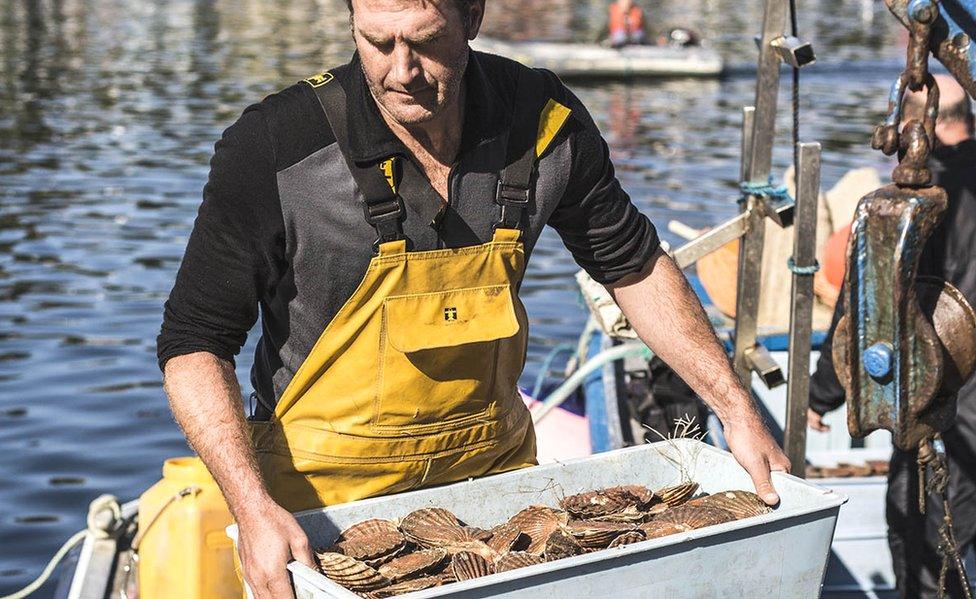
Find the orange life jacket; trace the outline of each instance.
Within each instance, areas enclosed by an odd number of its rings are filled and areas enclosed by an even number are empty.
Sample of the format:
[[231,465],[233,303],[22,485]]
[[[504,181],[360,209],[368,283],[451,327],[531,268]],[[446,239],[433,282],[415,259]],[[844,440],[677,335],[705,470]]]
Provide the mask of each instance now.
[[609,7],[609,30],[611,35],[622,33],[629,35],[637,33],[643,30],[644,26],[644,14],[642,9],[636,5],[632,5],[630,9],[625,12],[618,3],[614,2]]

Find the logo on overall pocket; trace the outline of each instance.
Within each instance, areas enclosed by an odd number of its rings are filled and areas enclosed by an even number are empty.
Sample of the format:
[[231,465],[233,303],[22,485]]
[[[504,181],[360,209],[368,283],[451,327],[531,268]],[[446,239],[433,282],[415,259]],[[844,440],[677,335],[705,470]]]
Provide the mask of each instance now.
[[448,307],[444,309],[444,317],[445,321],[457,321],[458,316],[458,312],[456,307]]

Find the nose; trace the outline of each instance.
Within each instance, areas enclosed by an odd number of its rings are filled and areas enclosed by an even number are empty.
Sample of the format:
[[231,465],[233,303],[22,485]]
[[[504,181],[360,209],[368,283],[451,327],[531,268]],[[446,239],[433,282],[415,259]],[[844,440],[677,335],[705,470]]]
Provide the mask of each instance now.
[[391,71],[392,77],[395,83],[402,87],[405,91],[410,91],[418,77],[421,75],[421,68],[417,56],[409,44],[401,40],[396,40],[392,57],[393,63]]

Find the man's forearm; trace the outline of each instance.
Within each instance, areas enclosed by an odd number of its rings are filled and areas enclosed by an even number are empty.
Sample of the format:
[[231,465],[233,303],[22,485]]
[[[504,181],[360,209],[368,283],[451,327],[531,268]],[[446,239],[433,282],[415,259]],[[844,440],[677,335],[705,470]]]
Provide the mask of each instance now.
[[725,424],[741,416],[753,417],[758,416],[753,402],[736,377],[724,349],[719,342],[698,298],[677,266],[662,250],[658,250],[641,272],[627,277],[607,287],[636,332],[649,348],[673,369],[712,409]]
[[220,487],[232,513],[238,521],[254,510],[259,510],[271,500],[258,469],[242,412],[240,387],[231,364],[207,352],[200,352],[171,358],[165,365],[164,384],[175,419],[183,430],[189,443],[205,463]]

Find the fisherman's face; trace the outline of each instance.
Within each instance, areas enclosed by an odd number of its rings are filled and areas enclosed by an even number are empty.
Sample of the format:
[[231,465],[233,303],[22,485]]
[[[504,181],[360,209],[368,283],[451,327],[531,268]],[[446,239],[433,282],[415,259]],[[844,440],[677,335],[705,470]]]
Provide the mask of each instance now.
[[476,1],[464,15],[454,0],[353,0],[352,30],[367,82],[373,96],[386,116],[405,126],[428,123],[457,102],[468,59],[468,40],[475,37],[481,22],[482,6]]

